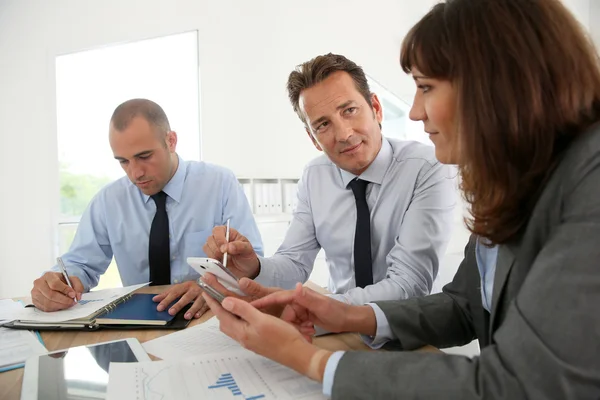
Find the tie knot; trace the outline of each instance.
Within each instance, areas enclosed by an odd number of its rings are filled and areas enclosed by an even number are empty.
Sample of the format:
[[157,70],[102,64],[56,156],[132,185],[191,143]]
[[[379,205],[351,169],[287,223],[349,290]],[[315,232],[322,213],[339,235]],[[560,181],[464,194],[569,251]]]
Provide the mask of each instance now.
[[366,189],[369,182],[368,181],[356,178],[351,181],[348,185],[351,188],[356,199],[365,199],[366,197]]
[[165,192],[161,191],[151,196],[151,198],[155,201],[157,208],[157,210],[162,210],[166,209],[166,200],[167,196]]

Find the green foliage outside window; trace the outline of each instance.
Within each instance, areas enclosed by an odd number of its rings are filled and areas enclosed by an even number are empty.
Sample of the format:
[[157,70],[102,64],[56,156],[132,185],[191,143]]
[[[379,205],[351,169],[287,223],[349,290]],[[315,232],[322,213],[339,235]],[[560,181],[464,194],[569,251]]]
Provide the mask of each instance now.
[[114,179],[104,176],[103,177],[86,174],[78,174],[68,171],[67,166],[61,162],[60,169],[60,212],[62,216],[69,217],[73,217],[80,216],[84,211],[93,197],[99,192],[101,188],[109,183]]

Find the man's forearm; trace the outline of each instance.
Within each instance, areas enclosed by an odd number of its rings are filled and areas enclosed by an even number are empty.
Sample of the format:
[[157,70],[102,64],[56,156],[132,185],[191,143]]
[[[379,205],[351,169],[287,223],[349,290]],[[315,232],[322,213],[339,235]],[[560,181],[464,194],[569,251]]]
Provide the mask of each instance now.
[[295,260],[285,255],[280,254],[276,254],[270,257],[258,257],[260,266],[258,274],[254,279],[263,286],[276,286],[285,289],[293,289],[298,282],[303,283],[307,281],[310,274],[311,268],[301,261]]

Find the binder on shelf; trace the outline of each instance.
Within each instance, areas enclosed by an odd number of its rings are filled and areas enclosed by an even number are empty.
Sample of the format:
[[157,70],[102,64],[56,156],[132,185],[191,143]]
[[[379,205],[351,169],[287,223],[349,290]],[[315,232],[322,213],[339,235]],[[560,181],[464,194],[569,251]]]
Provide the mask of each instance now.
[[298,184],[297,182],[293,184],[292,189],[293,196],[292,199],[292,204],[293,210],[295,210],[297,206],[298,200]]
[[263,212],[265,214],[271,214],[271,197],[270,184],[266,182],[262,182],[261,185],[263,199],[262,200],[264,205]]
[[278,214],[283,213],[282,200],[282,189],[279,183],[277,183],[277,182],[273,184],[272,193],[273,191],[273,212]]
[[294,209],[293,203],[294,201],[295,196],[294,189],[294,183],[290,181],[286,181],[283,186],[284,200],[284,208],[283,212],[286,213],[293,213]]
[[298,179],[288,178],[237,178],[241,185],[250,205],[252,212],[256,215],[263,215],[268,214],[272,215],[281,214],[292,214],[295,208],[297,201],[297,187]]
[[255,206],[254,209],[256,210],[256,214],[264,214],[265,212],[265,205],[263,200],[262,183],[256,182],[254,182],[254,202]]

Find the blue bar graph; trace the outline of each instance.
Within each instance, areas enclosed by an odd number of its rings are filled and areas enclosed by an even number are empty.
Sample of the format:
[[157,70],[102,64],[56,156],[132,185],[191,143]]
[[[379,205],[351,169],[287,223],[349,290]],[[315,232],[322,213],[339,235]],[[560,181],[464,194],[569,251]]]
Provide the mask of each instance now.
[[225,373],[220,376],[215,384],[208,387],[208,389],[217,389],[225,387],[229,389],[233,396],[240,396],[246,400],[256,400],[260,399],[265,398],[265,394],[261,394],[253,396],[245,396],[240,389],[232,375],[229,373]]

